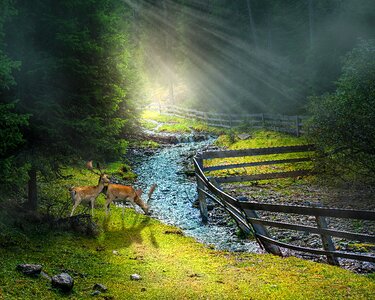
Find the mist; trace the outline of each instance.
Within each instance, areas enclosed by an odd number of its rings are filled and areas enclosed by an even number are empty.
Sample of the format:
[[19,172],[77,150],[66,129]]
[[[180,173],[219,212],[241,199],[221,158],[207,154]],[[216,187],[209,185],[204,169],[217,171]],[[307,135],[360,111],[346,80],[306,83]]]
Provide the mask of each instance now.
[[223,0],[177,1],[137,1],[127,0],[123,2],[134,10],[135,25],[139,33],[137,40],[142,49],[144,58],[143,66],[149,98],[154,102],[169,103],[208,110],[227,112],[237,112],[306,113],[309,96],[320,95],[335,89],[335,82],[340,74],[342,57],[356,46],[361,39],[370,39],[375,37],[375,2],[370,0],[355,1],[351,0],[282,0],[259,0],[227,1]]

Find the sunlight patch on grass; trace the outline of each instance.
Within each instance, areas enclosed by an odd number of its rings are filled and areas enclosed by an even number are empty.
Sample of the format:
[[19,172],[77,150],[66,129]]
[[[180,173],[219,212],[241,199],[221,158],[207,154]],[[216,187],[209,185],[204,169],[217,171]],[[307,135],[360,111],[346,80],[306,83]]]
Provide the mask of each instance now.
[[[54,299],[60,297],[59,291],[48,288],[48,283],[42,278],[29,278],[15,271],[15,266],[21,262],[41,263],[48,274],[53,275],[65,270],[75,278],[75,286],[71,298],[76,299],[89,299],[94,283],[101,283],[109,287],[106,296],[118,299],[198,299],[203,295],[211,299],[340,299],[344,298],[369,299],[375,296],[375,282],[365,276],[356,275],[339,268],[293,258],[281,258],[270,255],[231,253],[212,250],[196,242],[191,238],[176,234],[165,234],[175,229],[143,215],[134,213],[133,209],[126,209],[125,220],[121,220],[121,209],[114,208],[110,217],[106,219],[103,212],[99,210],[96,219],[104,229],[98,238],[89,238],[63,232],[52,232],[31,237],[31,251],[17,247],[0,249],[0,256],[6,258],[0,261],[0,290],[5,299]],[[142,275],[142,281],[132,281],[129,276],[134,273]]]

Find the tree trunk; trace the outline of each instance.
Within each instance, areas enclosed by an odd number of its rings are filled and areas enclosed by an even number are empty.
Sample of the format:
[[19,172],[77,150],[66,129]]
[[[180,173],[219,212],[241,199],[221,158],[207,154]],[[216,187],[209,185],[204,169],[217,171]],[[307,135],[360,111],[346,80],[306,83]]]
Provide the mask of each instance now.
[[251,4],[250,0],[247,0],[247,6],[249,18],[250,26],[251,33],[254,44],[256,49],[258,48],[258,43],[256,34],[255,25],[251,8]]
[[27,207],[31,210],[36,211],[38,207],[37,196],[37,175],[36,168],[33,166],[32,166],[28,173],[29,177],[28,186],[28,198]]

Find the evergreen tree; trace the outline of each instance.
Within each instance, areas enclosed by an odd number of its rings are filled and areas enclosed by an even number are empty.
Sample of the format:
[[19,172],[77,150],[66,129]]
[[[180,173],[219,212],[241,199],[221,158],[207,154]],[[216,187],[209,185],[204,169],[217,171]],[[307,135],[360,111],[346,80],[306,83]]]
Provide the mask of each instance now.
[[0,178],[2,178],[0,185],[1,192],[9,192],[10,189],[17,188],[22,182],[24,178],[24,172],[21,165],[20,167],[16,162],[15,155],[19,146],[24,142],[21,130],[23,126],[27,125],[27,116],[18,114],[14,111],[15,103],[15,99],[13,98],[9,99],[10,103],[6,103],[5,99],[10,89],[15,86],[16,82],[12,74],[13,70],[19,67],[19,63],[10,59],[4,52],[5,48],[4,41],[5,32],[4,31],[4,24],[16,14],[12,1],[8,0],[1,0],[0,21],[0,100],[0,138],[1,142],[0,147]]
[[37,175],[39,171],[46,173],[58,170],[60,165],[79,159],[106,160],[119,157],[125,151],[127,143],[124,138],[136,128],[137,110],[134,99],[137,80],[132,59],[132,49],[129,38],[129,8],[119,1],[109,0],[75,1],[66,0],[62,1],[42,0],[35,1],[17,0],[18,15],[9,26],[8,45],[8,52],[13,58],[22,62],[22,66],[15,76],[18,83],[16,94],[20,100],[18,106],[19,111],[30,115],[30,124],[25,133],[26,145],[22,152],[23,160],[30,164],[29,177],[29,207],[37,209]]

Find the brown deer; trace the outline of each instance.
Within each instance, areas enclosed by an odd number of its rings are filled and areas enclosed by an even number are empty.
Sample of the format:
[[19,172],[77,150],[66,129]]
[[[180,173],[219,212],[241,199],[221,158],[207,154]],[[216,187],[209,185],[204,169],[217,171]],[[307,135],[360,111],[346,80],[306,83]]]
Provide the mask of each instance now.
[[[143,192],[141,189],[135,190],[132,186],[128,186],[117,184],[109,184],[106,193],[106,213],[108,214],[109,209],[112,202],[121,202],[123,203],[127,201],[131,203],[135,209],[137,204],[144,212],[147,216],[149,213],[149,207],[148,203],[150,200],[153,193],[157,186],[156,183],[152,185],[148,194],[148,200],[146,204],[141,198]],[[122,217],[124,217],[124,206],[122,212]]]
[[108,175],[104,174],[100,168],[99,164],[96,165],[100,173],[95,172],[92,165],[92,161],[88,161],[86,166],[90,171],[99,176],[98,184],[95,186],[88,186],[72,187],[69,189],[71,196],[73,204],[73,208],[71,212],[70,216],[73,216],[74,211],[80,203],[91,204],[91,211],[92,217],[94,214],[94,203],[96,199],[103,189],[105,185],[110,182]]

